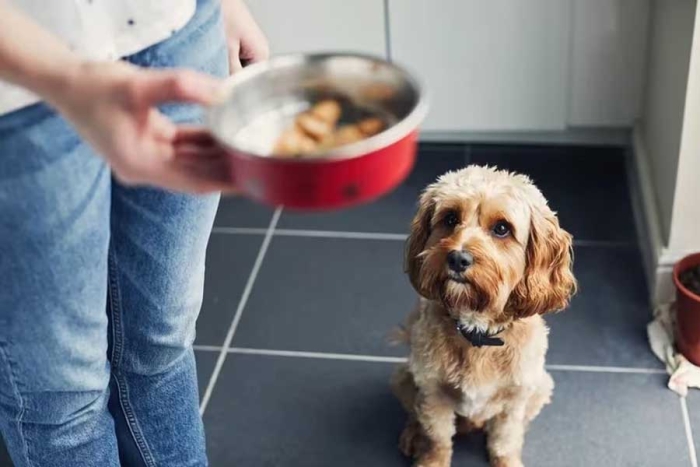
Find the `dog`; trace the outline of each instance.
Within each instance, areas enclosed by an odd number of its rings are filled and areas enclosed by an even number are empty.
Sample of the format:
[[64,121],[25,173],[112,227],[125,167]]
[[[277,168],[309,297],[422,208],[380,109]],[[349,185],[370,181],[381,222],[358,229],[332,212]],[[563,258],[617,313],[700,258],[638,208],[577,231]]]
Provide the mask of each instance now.
[[408,363],[399,366],[392,377],[392,389],[409,415],[399,441],[401,452],[415,459],[414,467],[450,467],[453,435],[474,430],[485,429],[491,467],[523,467],[521,455],[527,426],[550,400],[554,384],[545,367],[548,329],[541,315],[566,308],[577,287],[573,271],[572,236],[560,227],[558,219],[539,190],[528,177],[489,167],[471,166],[445,174],[423,192],[405,249],[405,268],[413,288],[420,294],[419,304],[396,337],[410,346]]

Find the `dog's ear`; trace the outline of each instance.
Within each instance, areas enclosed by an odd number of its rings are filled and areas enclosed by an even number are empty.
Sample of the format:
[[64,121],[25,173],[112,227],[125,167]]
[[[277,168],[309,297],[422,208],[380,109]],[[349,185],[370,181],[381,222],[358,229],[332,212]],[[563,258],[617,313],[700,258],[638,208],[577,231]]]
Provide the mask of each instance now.
[[423,260],[419,255],[423,252],[426,243],[431,231],[431,222],[434,212],[435,207],[432,192],[428,189],[420,197],[418,210],[412,222],[410,234],[405,244],[404,259],[404,270],[408,275],[411,283],[417,291],[421,291],[419,276],[420,270]]
[[573,261],[572,236],[560,227],[557,217],[546,204],[532,207],[530,233],[526,253],[526,266],[524,275],[509,297],[508,307],[518,318],[562,310],[567,306],[571,297],[576,291],[577,285],[572,270]]

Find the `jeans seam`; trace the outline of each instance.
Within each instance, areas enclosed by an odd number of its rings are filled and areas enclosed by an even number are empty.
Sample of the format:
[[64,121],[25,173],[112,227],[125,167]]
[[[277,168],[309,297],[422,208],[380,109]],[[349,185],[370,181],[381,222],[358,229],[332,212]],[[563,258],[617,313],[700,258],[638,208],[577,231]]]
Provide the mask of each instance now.
[[155,461],[143,434],[142,430],[130,402],[127,382],[121,373],[121,362],[123,354],[123,335],[121,323],[121,307],[116,248],[110,244],[109,259],[109,294],[112,325],[112,336],[113,346],[111,358],[112,362],[112,374],[114,378],[117,390],[120,406],[124,414],[129,430],[143,460],[148,467],[156,467]]
[[0,353],[2,353],[3,359],[7,364],[8,375],[14,396],[16,397],[19,405],[19,410],[17,418],[17,428],[20,439],[22,443],[23,453],[28,466],[30,467],[35,465],[31,460],[29,450],[29,443],[22,427],[22,422],[26,407],[17,383],[18,379],[14,372],[12,363],[8,353],[4,347],[7,343],[0,343]]

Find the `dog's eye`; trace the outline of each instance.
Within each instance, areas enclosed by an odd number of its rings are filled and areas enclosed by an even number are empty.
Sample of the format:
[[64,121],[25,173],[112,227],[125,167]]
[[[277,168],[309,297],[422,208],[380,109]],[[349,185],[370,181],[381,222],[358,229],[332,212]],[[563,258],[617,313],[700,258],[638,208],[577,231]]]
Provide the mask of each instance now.
[[453,228],[459,224],[460,222],[459,216],[458,216],[457,212],[453,211],[448,211],[450,212],[447,212],[443,219],[444,224],[449,228]]
[[503,221],[499,221],[493,226],[492,231],[495,236],[499,238],[504,238],[508,236],[511,232],[510,226],[507,222]]

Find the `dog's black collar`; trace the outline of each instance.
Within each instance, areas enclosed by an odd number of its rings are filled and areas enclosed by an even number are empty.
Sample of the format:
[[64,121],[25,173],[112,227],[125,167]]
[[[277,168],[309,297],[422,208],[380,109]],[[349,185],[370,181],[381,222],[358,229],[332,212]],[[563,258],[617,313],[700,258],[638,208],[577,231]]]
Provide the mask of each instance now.
[[505,329],[501,328],[494,333],[489,334],[486,332],[473,328],[470,330],[465,326],[457,321],[456,322],[456,327],[460,334],[475,347],[479,348],[483,346],[503,346],[504,342],[501,338],[495,337]]

